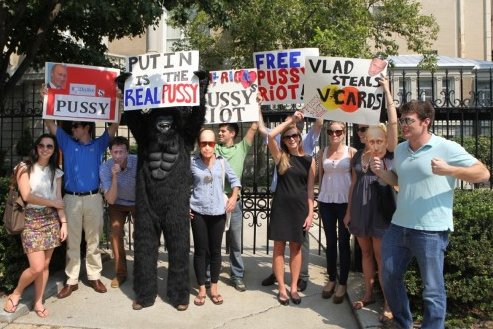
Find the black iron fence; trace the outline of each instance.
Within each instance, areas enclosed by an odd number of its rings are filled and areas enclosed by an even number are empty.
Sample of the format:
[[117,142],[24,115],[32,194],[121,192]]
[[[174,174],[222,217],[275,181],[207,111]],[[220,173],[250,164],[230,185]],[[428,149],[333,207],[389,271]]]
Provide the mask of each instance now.
[[[412,99],[430,100],[437,111],[433,128],[434,133],[456,141],[462,145],[490,168],[493,161],[492,143],[493,137],[492,123],[493,119],[493,70],[449,70],[426,72],[417,70],[395,71],[390,72],[395,102],[398,106]],[[0,101],[0,175],[7,175],[15,164],[22,158],[25,147],[24,143],[30,143],[45,130],[41,117],[42,109],[42,101],[39,94],[40,81],[24,81],[9,98]],[[248,244],[243,246],[254,253],[260,250],[269,252],[266,226],[270,213],[270,205],[272,197],[269,187],[274,167],[263,139],[257,136],[246,161],[243,176],[242,200],[244,212],[244,236],[248,233]],[[263,107],[264,120],[267,126],[275,126],[294,110],[295,106]],[[320,254],[323,245],[322,228],[316,214],[314,220],[316,229],[311,232],[319,242],[318,249]],[[347,140],[352,146],[358,146],[358,141],[354,140],[355,132],[349,125]],[[123,126],[118,133],[132,139],[128,130]],[[326,137],[323,133],[320,139],[320,146],[326,145]],[[242,124],[240,135],[248,129],[249,124]],[[305,123],[307,130],[314,121],[308,118]],[[460,187],[474,188],[467,184],[461,184]],[[491,182],[485,186],[491,188]]]

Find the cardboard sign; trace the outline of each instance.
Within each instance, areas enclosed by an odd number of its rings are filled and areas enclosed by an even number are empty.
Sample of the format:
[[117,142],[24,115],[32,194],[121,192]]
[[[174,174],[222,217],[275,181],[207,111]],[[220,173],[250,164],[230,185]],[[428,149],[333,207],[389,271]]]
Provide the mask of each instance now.
[[247,122],[258,121],[259,117],[259,106],[257,102],[258,81],[256,69],[239,69],[241,70],[210,71],[210,83],[206,97],[206,124],[213,124],[233,122]]
[[199,88],[199,79],[194,75],[194,71],[197,71],[199,66],[199,51],[185,51],[173,53],[151,53],[135,56],[128,57],[126,64],[126,71],[133,74],[125,83],[124,98],[124,110],[137,110],[151,108],[161,108],[177,106],[190,106],[199,105],[200,101]]
[[259,92],[263,99],[263,104],[267,105],[282,104],[296,104],[303,103],[303,80],[305,60],[305,56],[318,56],[319,52],[318,48],[302,48],[298,49],[281,50],[262,52],[257,52],[253,54],[253,60],[258,73],[258,80]]
[[118,69],[70,64],[55,63],[47,62],[45,65],[45,83],[48,88],[48,93],[44,96],[43,103],[43,118],[47,119],[77,121],[93,121],[116,122],[118,119],[118,109],[119,103],[117,99],[117,88],[114,80],[120,73]]
[[305,76],[305,116],[310,117],[371,125],[379,123],[380,112],[384,98],[383,88],[379,86],[379,79],[387,74],[387,62],[380,59],[361,59],[347,58],[313,57],[306,57]]

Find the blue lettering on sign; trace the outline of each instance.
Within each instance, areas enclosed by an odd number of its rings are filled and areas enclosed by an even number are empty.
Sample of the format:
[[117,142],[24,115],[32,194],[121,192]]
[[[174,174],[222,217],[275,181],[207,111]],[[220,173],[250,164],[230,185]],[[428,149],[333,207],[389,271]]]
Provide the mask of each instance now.
[[270,53],[255,54],[255,58],[256,68],[261,68],[264,64],[266,69],[294,68],[298,68],[302,67],[302,63],[300,63],[301,51],[286,51],[276,53],[278,54]]
[[124,101],[125,107],[133,106],[146,107],[150,105],[155,105],[160,104],[160,100],[158,96],[159,94],[159,87],[154,87],[152,88],[143,88],[129,89],[125,91],[125,97]]
[[290,65],[289,67],[293,68],[294,67],[300,67],[302,66],[300,62],[299,61],[299,57],[301,56],[301,52],[299,51],[293,51],[289,53]]

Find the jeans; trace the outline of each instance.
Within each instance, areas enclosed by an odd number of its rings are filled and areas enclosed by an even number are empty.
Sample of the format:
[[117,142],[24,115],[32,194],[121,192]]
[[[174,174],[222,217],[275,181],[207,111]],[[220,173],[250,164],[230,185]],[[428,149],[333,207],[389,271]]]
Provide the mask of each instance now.
[[350,234],[343,222],[347,207],[347,203],[329,203],[319,202],[319,208],[321,216],[323,222],[323,226],[326,238],[326,243],[327,247],[326,251],[327,271],[330,281],[335,282],[337,277],[337,269],[338,249],[339,251],[339,262],[340,266],[339,277],[339,284],[346,285],[348,277],[350,264]]
[[383,283],[385,295],[396,322],[404,329],[412,328],[413,320],[404,283],[404,275],[411,260],[416,257],[424,289],[422,293],[424,309],[423,319],[421,329],[444,328],[446,309],[446,296],[443,273],[444,253],[448,244],[448,231],[427,231],[410,229],[391,224],[384,235],[382,243]]
[[230,227],[227,232],[228,236],[229,248],[229,252],[231,272],[231,279],[239,278],[242,279],[244,275],[244,266],[241,254],[242,234],[243,217],[242,212],[242,208],[241,201],[238,201],[235,208],[232,213],[230,223]]

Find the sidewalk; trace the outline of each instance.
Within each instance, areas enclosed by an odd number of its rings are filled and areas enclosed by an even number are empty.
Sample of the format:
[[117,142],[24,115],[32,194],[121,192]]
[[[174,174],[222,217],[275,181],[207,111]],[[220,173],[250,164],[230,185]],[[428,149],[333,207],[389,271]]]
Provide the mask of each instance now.
[[[31,286],[25,293],[16,313],[10,314],[0,310],[0,328],[15,329],[39,328],[43,329],[54,328],[100,328],[104,329],[117,328],[229,328],[233,329],[276,328],[290,329],[311,328],[381,328],[377,318],[382,306],[381,301],[369,308],[353,312],[349,298],[355,300],[362,295],[362,277],[360,273],[351,273],[349,281],[348,299],[340,305],[333,304],[331,300],[321,299],[321,291],[326,282],[325,257],[318,256],[315,249],[311,249],[310,268],[310,280],[307,290],[301,294],[303,302],[299,305],[282,306],[276,301],[277,286],[265,287],[261,286],[262,279],[271,273],[271,254],[267,255],[265,249],[258,249],[254,255],[249,248],[245,250],[243,256],[247,273],[244,280],[248,290],[244,292],[239,292],[229,285],[229,264],[227,255],[223,255],[223,266],[220,278],[219,291],[225,299],[223,305],[216,306],[207,298],[205,305],[200,307],[193,305],[193,298],[197,290],[192,266],[190,269],[192,290],[188,311],[178,313],[166,300],[167,255],[161,247],[158,265],[159,292],[155,304],[140,311],[134,311],[131,306],[134,295],[132,287],[132,276],[118,289],[110,288],[110,281],[113,274],[112,261],[105,261],[102,280],[109,290],[104,294],[99,294],[89,287],[84,272],[78,289],[70,297],[60,300],[55,297],[56,292],[62,287],[64,276],[62,272],[51,275],[47,286],[45,306],[51,314],[43,320],[30,311],[33,290]],[[133,273],[133,251],[127,253],[129,273]],[[316,248],[317,244],[312,235],[313,242],[311,246]]]

